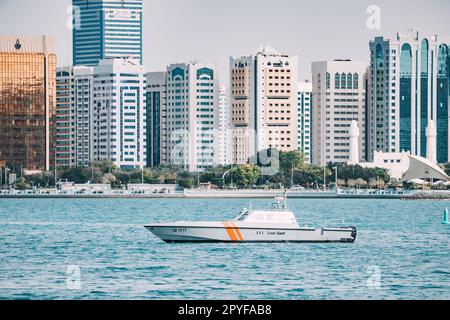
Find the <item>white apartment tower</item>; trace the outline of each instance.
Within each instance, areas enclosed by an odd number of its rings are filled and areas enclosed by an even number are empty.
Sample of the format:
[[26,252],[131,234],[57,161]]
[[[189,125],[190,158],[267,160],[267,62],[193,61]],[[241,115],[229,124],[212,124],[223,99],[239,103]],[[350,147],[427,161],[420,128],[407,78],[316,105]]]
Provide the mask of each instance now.
[[167,72],[167,150],[169,163],[182,166],[188,171],[197,172],[213,167],[218,164],[219,128],[219,85],[217,69],[215,64],[193,63],[184,63],[168,65]]
[[[113,59],[101,60],[98,66],[92,67],[79,66],[71,68],[63,68],[57,73],[60,83],[73,83],[73,93],[72,106],[68,107],[59,103],[59,113],[68,108],[72,114],[70,124],[62,121],[58,126],[72,128],[74,132],[69,145],[74,146],[74,158],[70,165],[81,166],[87,166],[96,161],[111,161],[121,168],[127,169],[140,168],[146,166],[146,87],[145,70],[138,60],[117,58]],[[60,135],[57,138],[57,143],[63,143],[64,137]],[[67,90],[60,90],[61,97],[67,96]],[[63,159],[57,158],[59,164]]]
[[311,124],[312,90],[313,87],[311,82],[299,82],[297,88],[298,97],[297,100],[297,110],[298,132],[297,130],[298,138],[298,150],[304,153],[307,162],[311,164],[311,132],[312,128]]
[[256,160],[257,152],[273,148],[283,151],[297,150],[297,57],[282,55],[269,46],[263,46],[256,54],[246,57],[230,58],[231,102],[231,112],[233,163],[241,164]]
[[[312,163],[319,165],[324,165],[328,163],[347,163],[350,159],[350,129],[352,121],[356,121],[361,131],[359,136],[360,150],[365,150],[366,124],[366,77],[367,67],[366,63],[348,60],[335,60],[335,61],[312,62],[313,89],[312,114]],[[359,160],[364,160],[364,153],[362,153]]]
[[[449,136],[449,74],[450,64],[449,47],[450,41],[435,35],[427,35],[416,32],[410,31],[404,34],[399,34],[391,38],[377,37],[370,43],[371,63],[371,71],[369,79],[369,107],[368,114],[370,126],[368,130],[369,136],[369,155],[371,160],[375,151],[392,152],[410,152],[414,155],[427,157],[427,151],[430,147],[435,155],[431,160],[440,163],[447,163],[450,159]],[[427,145],[427,129],[435,131],[431,132],[433,146]],[[431,122],[435,125],[428,129]]]
[[146,85],[145,68],[140,63],[138,59],[118,59],[102,60],[99,65],[94,68],[94,106],[93,110],[94,120],[93,130],[94,146],[94,161],[110,160],[120,167],[129,169],[146,167]]

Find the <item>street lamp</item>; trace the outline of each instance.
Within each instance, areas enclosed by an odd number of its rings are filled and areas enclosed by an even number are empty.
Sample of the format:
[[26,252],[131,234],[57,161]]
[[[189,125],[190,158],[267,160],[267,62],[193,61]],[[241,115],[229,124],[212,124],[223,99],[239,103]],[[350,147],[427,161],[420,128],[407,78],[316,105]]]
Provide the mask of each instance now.
[[291,173],[291,188],[293,188],[294,184],[294,164],[292,164]]
[[224,191],[226,186],[225,182],[225,178],[230,172],[231,171],[227,171],[223,174],[222,178],[223,182],[223,185]]
[[94,182],[94,163],[95,162],[91,161],[91,184],[95,183]]
[[8,186],[8,172],[11,171],[10,169],[5,167],[5,181],[4,183],[7,189]]
[[57,165],[57,150],[55,147],[54,167],[54,177],[55,189],[59,188],[58,187],[57,182],[58,173],[57,168],[58,170]]
[[337,166],[333,168],[335,171],[335,183],[336,191],[340,190],[339,189],[338,184],[338,168]]

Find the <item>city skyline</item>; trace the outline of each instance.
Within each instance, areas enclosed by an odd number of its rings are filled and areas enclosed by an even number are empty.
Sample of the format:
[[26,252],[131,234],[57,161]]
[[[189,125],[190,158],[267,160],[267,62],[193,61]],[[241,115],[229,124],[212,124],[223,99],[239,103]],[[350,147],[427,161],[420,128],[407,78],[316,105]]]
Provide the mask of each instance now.
[[[412,4],[408,1],[397,1],[393,4],[386,1],[348,1],[344,4],[319,1],[312,3],[302,3],[298,1],[283,0],[277,2],[278,12],[274,13],[269,1],[248,0],[238,5],[234,1],[176,0],[171,1],[153,0],[144,0],[144,63],[148,71],[163,71],[167,65],[176,62],[200,61],[217,64],[222,84],[228,85],[228,56],[238,56],[254,52],[263,44],[268,44],[287,54],[299,56],[299,81],[310,79],[310,67],[312,62],[345,58],[369,62],[368,42],[376,36],[393,36],[398,32],[405,32],[410,28],[425,33],[445,34],[450,27],[450,21],[445,17],[450,8],[450,0],[438,0],[431,2],[414,2],[415,10],[404,17],[398,14],[403,8]],[[38,2],[23,0],[0,0],[0,27],[3,34],[46,34],[54,37],[59,66],[72,66],[72,32],[66,25],[69,16],[67,12],[72,0],[54,1],[44,0]],[[377,5],[381,11],[381,29],[370,30],[366,24],[370,15],[366,12],[370,5]],[[434,12],[433,17],[421,14],[428,11]],[[171,16],[176,23],[169,23],[166,16]],[[332,26],[339,25],[340,34]],[[228,23],[230,15],[233,17],[233,24]],[[17,24],[19,12],[21,24]]]
[[[448,149],[448,102],[449,38],[436,32],[424,33],[419,30],[397,31],[391,44],[402,47],[384,47],[376,41],[393,38],[390,34],[372,37],[369,42],[370,62],[351,57],[351,47],[356,41],[339,41],[346,46],[346,58],[321,59],[318,54],[311,60],[312,78],[308,81],[312,86],[309,109],[299,102],[298,84],[304,81],[298,67],[299,56],[266,44],[241,56],[232,54],[229,48],[222,53],[229,56],[229,70],[219,73],[220,63],[194,59],[179,62],[174,60],[162,68],[153,70],[142,62],[142,22],[150,19],[142,14],[143,0],[73,0],[67,8],[66,29],[72,32],[73,61],[66,66],[59,64],[57,83],[56,157],[61,164],[74,165],[88,166],[92,161],[110,160],[122,167],[131,168],[170,163],[183,166],[188,171],[206,170],[218,164],[218,154],[231,146],[233,164],[252,163],[271,147],[283,152],[308,150],[314,164],[345,162],[356,150],[350,150],[349,128],[357,121],[356,128],[360,130],[358,145],[352,144],[361,151],[360,161],[369,161],[377,151],[391,153],[410,152],[436,162],[435,154],[444,162]],[[261,33],[270,35],[274,31],[282,31],[275,40],[283,41],[293,31],[285,28],[289,10],[297,5],[283,0],[278,12],[286,12],[284,19],[277,19],[277,13],[264,17],[264,1],[259,19],[270,29]],[[366,8],[366,29],[381,31],[386,7],[371,5]],[[16,55],[21,56],[23,35],[12,35],[4,45]],[[230,88],[221,93],[226,100],[229,90],[229,103],[220,105],[220,88],[224,83]],[[208,30],[203,28],[193,33],[206,43]],[[81,73],[90,66],[94,68],[82,83],[77,82]],[[179,25],[178,13],[181,7],[177,7],[169,19]],[[4,93],[10,92],[8,78],[3,78]],[[249,32],[248,27],[235,34],[236,40]],[[326,54],[333,54],[343,48],[330,46]],[[177,45],[176,54],[193,49]],[[152,78],[166,69],[162,79]],[[230,33],[234,32],[235,24],[228,24]],[[209,25],[207,17],[202,20],[202,25]],[[338,24],[353,23],[351,18]],[[320,45],[323,41],[315,41],[311,46]],[[47,158],[51,157],[49,151],[53,147],[47,147]],[[237,12],[247,12],[240,5]],[[226,136],[227,127],[233,134]],[[228,163],[224,157],[220,164]],[[432,138],[437,138],[438,148]],[[412,80],[417,73],[414,87]],[[250,14],[246,19],[252,23]],[[176,27],[178,37],[181,29]],[[215,21],[210,26],[221,24]],[[284,22],[273,23],[273,19]]]

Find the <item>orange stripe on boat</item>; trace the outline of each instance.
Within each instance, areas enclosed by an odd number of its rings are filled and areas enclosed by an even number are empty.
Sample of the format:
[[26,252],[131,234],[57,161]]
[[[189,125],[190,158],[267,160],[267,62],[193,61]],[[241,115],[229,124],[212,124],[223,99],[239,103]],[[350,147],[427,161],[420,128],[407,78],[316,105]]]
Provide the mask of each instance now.
[[231,241],[237,241],[238,239],[236,235],[233,230],[232,226],[230,226],[228,222],[225,222],[223,223],[229,236]]
[[241,241],[245,240],[244,239],[239,229],[234,222],[230,222],[230,224],[234,227],[234,231],[235,231],[240,240]]

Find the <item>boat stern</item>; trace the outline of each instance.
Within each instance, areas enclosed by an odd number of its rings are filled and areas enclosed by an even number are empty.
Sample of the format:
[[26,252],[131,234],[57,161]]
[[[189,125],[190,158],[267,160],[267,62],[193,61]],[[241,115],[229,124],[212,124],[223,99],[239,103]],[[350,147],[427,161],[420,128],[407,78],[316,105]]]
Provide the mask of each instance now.
[[352,228],[352,232],[351,237],[352,235],[353,241],[351,242],[355,242],[357,237],[357,228],[355,227],[350,227]]
[[350,237],[343,239],[343,241],[341,242],[354,243],[356,241],[357,235],[357,228],[353,226],[349,227],[348,228],[350,232],[351,232]]

